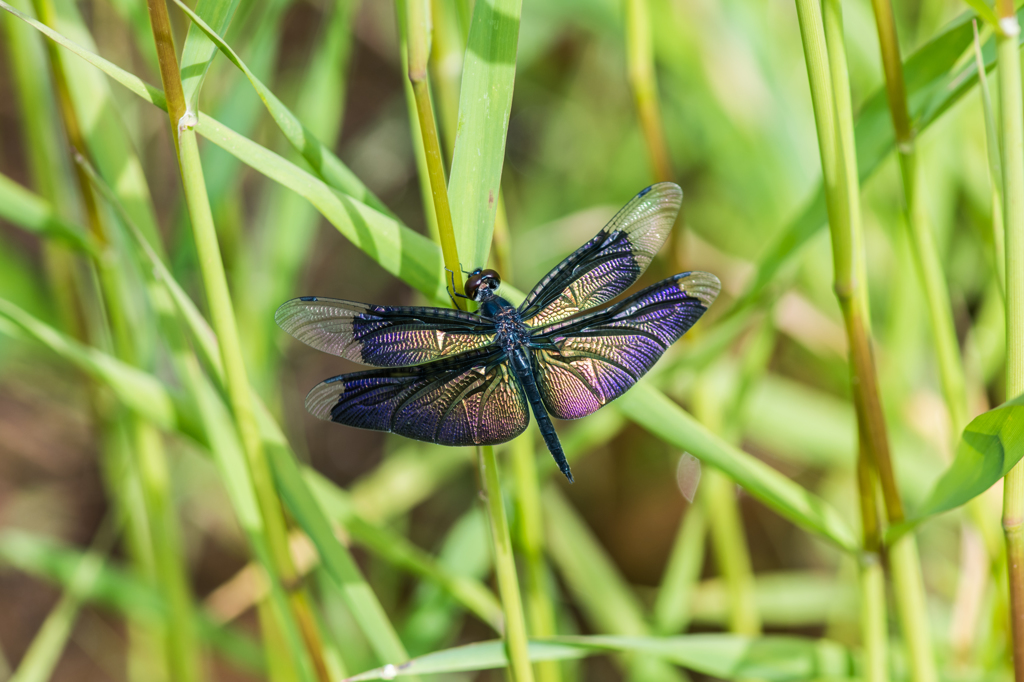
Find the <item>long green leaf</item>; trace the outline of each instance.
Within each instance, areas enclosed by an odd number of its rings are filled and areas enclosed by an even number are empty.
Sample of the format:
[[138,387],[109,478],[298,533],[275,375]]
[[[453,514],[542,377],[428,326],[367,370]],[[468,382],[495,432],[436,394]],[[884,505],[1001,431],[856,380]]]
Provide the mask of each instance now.
[[[780,682],[814,679],[853,679],[853,671],[849,653],[839,645],[829,641],[776,636],[758,638],[721,634],[697,634],[664,638],[599,636],[581,637],[561,637],[543,641],[531,641],[529,647],[531,661],[570,660],[611,652],[627,653],[664,660],[712,677],[723,679],[757,679]],[[431,674],[492,669],[508,665],[500,641],[489,641],[436,652],[414,659],[404,666],[386,666],[348,678],[348,682],[389,679],[415,674]]]
[[[182,85],[187,108],[193,111],[198,110],[198,100],[200,90],[217,51],[217,47],[200,27],[193,25],[189,27],[181,54],[180,66]],[[195,14],[204,18],[206,23],[217,33],[224,33],[229,26],[239,4],[239,0],[198,0],[195,6]]]
[[893,537],[897,537],[910,528],[931,516],[959,507],[984,492],[1005,475],[1024,457],[1024,394],[976,417],[965,429],[959,442],[954,460],[940,478],[917,514],[908,522],[891,530]]
[[467,46],[460,95],[458,129],[453,156],[449,190],[452,218],[459,251],[468,269],[486,266],[495,220],[513,92],[522,0],[481,0],[475,4]]
[[[349,607],[377,655],[384,661],[405,662],[408,656],[402,643],[372,589],[363,577],[352,556],[337,539],[323,510],[303,479],[290,448],[279,434],[271,434],[267,441],[266,450],[281,495],[290,510],[316,546],[324,566],[342,591]],[[263,419],[265,429],[269,424],[269,420]]]

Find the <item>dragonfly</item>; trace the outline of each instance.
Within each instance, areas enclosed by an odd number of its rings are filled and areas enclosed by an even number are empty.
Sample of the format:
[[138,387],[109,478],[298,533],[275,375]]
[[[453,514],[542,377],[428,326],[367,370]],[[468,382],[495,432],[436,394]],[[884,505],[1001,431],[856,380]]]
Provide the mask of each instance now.
[[412,439],[450,446],[492,445],[507,442],[527,430],[531,410],[550,453],[570,484],[574,479],[550,417],[571,421],[589,415],[627,391],[653,366],[663,353],[702,317],[720,292],[720,279],[708,272],[688,272],[671,276],[617,302],[612,302],[643,274],[669,235],[681,206],[682,190],[673,183],[658,183],[641,191],[597,234],[550,271],[517,307],[497,294],[502,280],[495,270],[478,268],[468,273],[464,297],[479,304],[476,313],[436,307],[385,306],[311,296],[289,300],[276,311],[275,320],[284,331],[313,348],[377,368],[328,378],[310,391],[304,405],[315,417],[355,427],[399,434]]

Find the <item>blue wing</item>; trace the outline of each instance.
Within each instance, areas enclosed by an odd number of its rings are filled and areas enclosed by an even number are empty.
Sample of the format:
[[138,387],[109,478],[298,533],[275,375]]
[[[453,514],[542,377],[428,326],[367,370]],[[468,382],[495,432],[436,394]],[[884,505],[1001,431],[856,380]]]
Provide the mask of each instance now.
[[682,201],[682,190],[674,183],[659,183],[640,192],[593,238],[548,273],[528,295],[519,309],[523,319],[531,328],[548,326],[613,299],[635,282],[646,269],[665,241],[673,226]]
[[718,278],[708,272],[693,272],[673,276],[605,309],[536,331],[531,338],[533,366],[541,396],[548,411],[560,419],[576,419],[590,414],[628,390],[652,367],[669,346],[681,337],[706,311],[721,290]]
[[360,428],[397,433],[409,438],[451,446],[496,444],[510,440],[524,431],[529,422],[528,406],[523,390],[509,368],[504,351],[494,348],[472,351],[453,358],[412,367],[373,370],[337,376],[316,386],[306,398],[306,409],[317,417]]
[[275,320],[282,329],[309,346],[353,361],[379,367],[392,367],[416,365],[453,356],[492,345],[494,338],[494,324],[491,320],[474,314],[448,309],[421,307],[390,307],[317,297],[303,297],[286,302],[276,311]]

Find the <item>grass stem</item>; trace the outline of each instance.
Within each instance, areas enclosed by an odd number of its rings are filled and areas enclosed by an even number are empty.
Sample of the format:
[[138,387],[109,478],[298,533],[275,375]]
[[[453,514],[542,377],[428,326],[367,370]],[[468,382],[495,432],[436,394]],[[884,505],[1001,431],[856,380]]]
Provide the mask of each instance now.
[[460,29],[457,9],[454,2],[447,0],[430,0],[433,34],[433,42],[430,57],[432,75],[442,139],[444,144],[445,160],[450,170],[453,155],[458,123],[459,94],[465,49],[465,38]]
[[979,79],[979,86],[982,99],[987,154],[989,163],[990,180],[992,184],[992,231],[994,264],[997,274],[1001,293],[1005,291],[1005,231],[1003,223],[1003,204],[1002,173],[999,144],[999,134],[995,121],[995,115],[990,92],[981,42],[975,20],[972,24],[974,35],[974,56]]
[[493,446],[483,446],[478,448],[480,470],[490,525],[496,572],[505,621],[504,641],[512,682],[534,682],[533,672],[529,657],[526,627],[512,546]]
[[[1020,29],[1011,0],[1001,0],[996,4],[1000,29],[997,33],[999,99],[1002,131],[1003,210],[1005,234],[1006,396],[1012,398],[1024,393],[1024,105],[1022,101],[1020,59],[1018,40]],[[1011,468],[1004,481],[1003,522],[1007,554],[1007,566],[1009,582],[1011,633],[1015,678],[1019,682],[1024,681],[1024,461]]]
[[[861,456],[859,482],[866,548],[877,547],[878,528],[874,515],[872,471],[878,476],[889,523],[898,523],[905,516],[892,468],[886,425],[879,394],[871,337],[863,255],[864,244],[859,209],[859,191],[841,9],[837,0],[825,0],[823,14],[816,0],[796,0],[807,66],[821,157],[834,260],[835,289],[843,316],[849,349],[851,381],[857,417]],[[913,537],[904,537],[892,549],[893,570],[906,594],[897,593],[898,606],[910,654],[913,680],[928,682],[934,679],[934,664],[931,658],[926,615],[923,610],[923,586]],[[862,597],[874,601],[862,607],[864,647],[876,647],[865,653],[873,672],[882,673],[885,652],[876,648],[884,643],[884,591],[877,589],[878,577],[870,555],[861,564]]]
[[[408,60],[408,76],[411,83],[423,146],[445,269],[454,274],[452,278],[456,294],[465,295],[464,286],[453,227],[442,153],[430,95],[427,66],[430,51],[429,0],[405,0]],[[456,297],[453,302],[456,308],[462,309]]]
[[[526,571],[526,610],[530,636],[534,638],[554,637],[557,633],[554,608],[547,589],[547,568],[544,556],[544,538],[536,455],[534,443],[529,437],[518,437],[510,446],[513,461],[516,495],[514,502],[516,511],[519,547]],[[552,661],[545,661],[535,664],[536,677],[541,682],[559,682],[562,678],[559,663]]]
[[885,682],[888,678],[888,632],[884,574],[881,559],[881,527],[878,516],[878,505],[876,497],[877,481],[869,459],[865,451],[865,444],[861,442],[858,449],[857,471],[864,550],[858,557],[858,579],[860,591],[860,625],[861,639],[864,649],[864,673],[866,682]]

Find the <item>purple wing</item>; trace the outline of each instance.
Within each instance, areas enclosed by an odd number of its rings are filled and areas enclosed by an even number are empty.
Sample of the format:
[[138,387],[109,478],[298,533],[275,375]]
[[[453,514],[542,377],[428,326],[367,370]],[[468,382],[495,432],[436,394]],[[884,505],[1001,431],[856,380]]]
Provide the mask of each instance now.
[[609,308],[537,331],[532,335],[534,369],[542,398],[548,411],[560,419],[576,419],[590,414],[628,390],[651,368],[669,346],[677,340],[703,315],[720,292],[720,281],[713,275],[702,271],[677,275],[657,283]]
[[379,367],[394,367],[416,365],[453,356],[492,345],[494,338],[494,323],[486,318],[456,310],[422,307],[390,307],[317,297],[303,297],[286,302],[276,312],[275,319],[279,326],[294,337],[312,347],[353,361]]
[[670,233],[681,205],[683,191],[674,183],[659,183],[640,192],[595,236],[546,275],[526,298],[519,309],[524,321],[531,327],[548,326],[613,299],[635,282],[646,269]]
[[472,351],[457,357],[413,367],[374,370],[343,375],[328,380],[315,387],[306,398],[306,409],[319,418],[361,428],[396,433],[412,439],[452,446],[497,444],[510,440],[524,431],[529,422],[528,406],[523,390],[509,368],[503,351],[497,348]]

